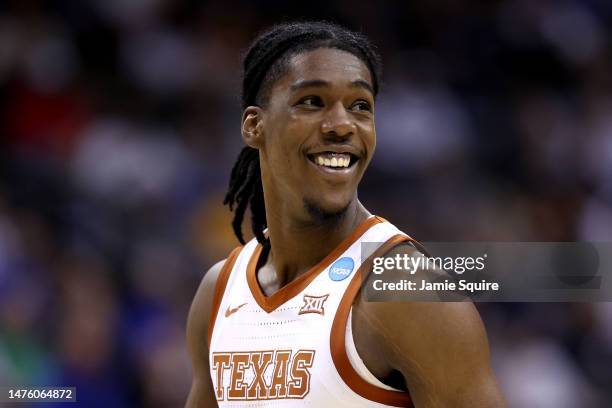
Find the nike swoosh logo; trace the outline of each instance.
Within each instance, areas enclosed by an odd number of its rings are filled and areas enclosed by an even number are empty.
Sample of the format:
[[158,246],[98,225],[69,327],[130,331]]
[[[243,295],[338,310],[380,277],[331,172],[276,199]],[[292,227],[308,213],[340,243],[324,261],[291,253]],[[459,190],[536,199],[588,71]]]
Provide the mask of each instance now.
[[248,303],[244,303],[234,308],[230,308],[229,305],[225,313],[225,317],[228,317],[235,313],[241,308],[247,304]]

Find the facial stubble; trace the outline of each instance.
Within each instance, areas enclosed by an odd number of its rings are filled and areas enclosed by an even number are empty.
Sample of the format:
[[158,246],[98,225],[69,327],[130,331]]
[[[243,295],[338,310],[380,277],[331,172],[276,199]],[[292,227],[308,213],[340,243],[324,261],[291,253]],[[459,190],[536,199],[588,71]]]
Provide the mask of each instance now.
[[304,207],[311,218],[314,224],[334,224],[342,220],[346,213],[350,205],[350,201],[346,206],[341,209],[336,211],[332,211],[325,209],[321,206],[312,200],[305,198],[304,201]]

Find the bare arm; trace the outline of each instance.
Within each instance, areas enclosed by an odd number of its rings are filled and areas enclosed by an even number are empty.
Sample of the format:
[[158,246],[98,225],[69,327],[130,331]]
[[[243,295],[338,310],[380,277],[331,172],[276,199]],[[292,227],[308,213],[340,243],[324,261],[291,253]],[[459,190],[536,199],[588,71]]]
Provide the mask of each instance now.
[[[485,329],[479,314],[472,302],[361,302],[355,308],[364,329],[376,333],[375,337],[389,370],[397,370],[402,374],[406,382],[415,406],[432,408],[443,407],[465,408],[470,407],[495,408],[506,406],[490,366],[489,348]],[[413,249],[402,247],[389,253],[414,253]]]
[[210,373],[208,350],[208,327],[211,314],[213,296],[216,282],[220,271],[226,260],[223,260],[214,265],[205,275],[197,291],[190,309],[187,324],[187,344],[193,368],[193,377],[191,389],[186,404],[186,408],[213,408],[218,406],[214,394]]

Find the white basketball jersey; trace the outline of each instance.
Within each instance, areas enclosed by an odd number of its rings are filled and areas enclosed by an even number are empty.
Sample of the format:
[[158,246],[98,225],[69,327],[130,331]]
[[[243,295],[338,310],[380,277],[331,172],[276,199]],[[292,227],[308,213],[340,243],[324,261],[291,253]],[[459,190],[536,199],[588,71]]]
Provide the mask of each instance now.
[[[345,240],[317,265],[270,296],[265,296],[257,282],[256,267],[263,247],[254,239],[230,254],[218,278],[213,301],[213,311],[209,325],[209,359],[214,389],[219,407],[399,407],[412,406],[409,393],[387,389],[373,377],[356,354],[351,335],[347,338],[347,326],[352,305],[361,285],[362,274],[368,274],[370,258],[387,251],[401,241],[411,241],[409,237],[380,217],[371,217],[360,225]],[[362,267],[362,242],[381,243],[380,247],[368,256]],[[347,353],[347,342],[352,347],[353,359]]]

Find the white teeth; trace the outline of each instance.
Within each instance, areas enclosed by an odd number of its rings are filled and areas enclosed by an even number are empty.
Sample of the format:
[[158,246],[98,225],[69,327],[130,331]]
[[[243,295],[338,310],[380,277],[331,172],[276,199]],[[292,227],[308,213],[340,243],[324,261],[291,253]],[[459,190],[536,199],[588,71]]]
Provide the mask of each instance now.
[[314,161],[317,165],[334,168],[345,168],[349,167],[350,163],[350,157],[346,154],[322,153],[313,157]]

